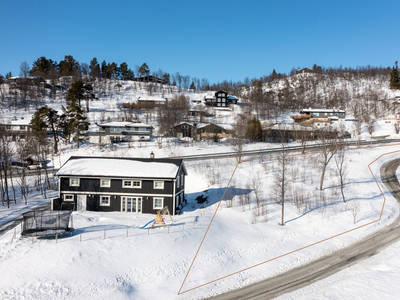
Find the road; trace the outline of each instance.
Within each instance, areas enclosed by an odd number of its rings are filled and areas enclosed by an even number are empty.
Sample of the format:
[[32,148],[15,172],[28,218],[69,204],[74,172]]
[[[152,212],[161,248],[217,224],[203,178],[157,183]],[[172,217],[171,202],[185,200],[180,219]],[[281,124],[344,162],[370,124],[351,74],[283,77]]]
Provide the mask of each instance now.
[[[351,266],[363,260],[376,254],[393,243],[400,239],[400,216],[398,216],[395,221],[379,231],[369,236],[365,239],[357,243],[336,252],[331,255],[321,258],[307,265],[294,269],[288,271],[275,277],[267,279],[240,289],[229,292],[210,298],[214,300],[251,299],[251,300],[262,299],[271,299],[283,294],[293,291],[325,278],[333,274]],[[395,172],[400,165],[400,159],[396,159],[384,164],[380,170],[382,179],[386,187],[394,196],[400,204],[400,185]]]

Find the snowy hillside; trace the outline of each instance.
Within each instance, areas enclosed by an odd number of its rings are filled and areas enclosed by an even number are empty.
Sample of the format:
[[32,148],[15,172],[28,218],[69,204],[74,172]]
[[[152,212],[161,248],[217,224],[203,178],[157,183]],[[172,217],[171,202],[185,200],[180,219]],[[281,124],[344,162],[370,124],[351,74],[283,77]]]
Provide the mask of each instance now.
[[[185,190],[188,203],[181,214],[173,217],[173,223],[166,217],[167,228],[160,227],[150,230],[142,228],[154,219],[154,215],[144,214],[129,215],[117,212],[102,213],[85,211],[73,213],[73,233],[59,239],[34,239],[20,237],[20,228],[6,232],[0,236],[0,265],[7,275],[0,282],[0,299],[143,299],[202,299],[256,282],[302,265],[353,243],[391,223],[399,214],[398,202],[385,190],[378,172],[384,162],[399,156],[398,152],[380,157],[371,167],[377,180],[387,199],[381,220],[370,225],[362,226],[378,219],[383,205],[383,198],[368,168],[369,163],[386,153],[398,151],[398,145],[385,145],[381,147],[347,150],[345,158],[347,169],[344,191],[346,202],[342,200],[337,168],[334,157],[328,165],[322,191],[318,190],[321,173],[321,155],[312,152],[289,157],[287,173],[289,180],[284,214],[285,226],[281,226],[281,207],[276,188],[281,165],[279,159],[269,156],[244,160],[239,164],[236,158],[229,158],[185,162],[188,173]],[[397,94],[388,89],[384,81],[378,77],[370,81],[338,79],[328,86],[321,82],[312,83],[298,107],[306,105],[312,91],[320,101],[318,106],[327,105],[335,90],[348,89],[348,99],[343,102],[350,118],[342,122],[355,140],[354,111],[374,102],[379,107],[374,132],[370,134],[364,122],[359,137],[368,140],[385,137],[399,138],[392,123],[385,122],[382,118],[393,111],[387,99],[394,98]],[[222,140],[217,143],[209,140],[184,142],[172,137],[162,139],[162,148],[155,139],[149,142],[125,143],[101,146],[85,142],[78,149],[75,144],[61,144],[59,153],[49,155],[49,170],[60,167],[71,155],[131,157],[148,157],[152,151],[156,158],[236,151],[232,141]],[[157,129],[157,113],[141,111],[133,114],[121,109],[123,103],[135,103],[139,97],[172,97],[178,93],[178,88],[158,86],[149,96],[148,84],[124,81],[110,82],[103,86],[98,85],[98,100],[91,100],[88,115],[93,130],[96,122],[132,119],[153,125]],[[57,195],[57,190],[49,191],[46,199],[35,187],[35,177],[29,180],[30,192],[28,206],[23,203],[20,192],[16,192],[17,204],[8,209],[4,206],[0,206],[0,223],[4,223],[35,206],[49,202],[49,198]],[[239,92],[240,102],[228,110],[214,109],[206,121],[232,125],[244,114],[256,115],[251,109],[250,90]],[[313,80],[311,76],[300,74],[262,86],[263,91],[283,91],[287,84],[294,90],[299,88],[299,82]],[[291,122],[291,114],[298,112],[294,106],[274,111],[268,120],[266,115],[258,115],[268,121],[286,120]],[[200,102],[209,92],[181,91],[188,99],[190,107],[208,109]],[[35,110],[33,104],[27,111],[3,108],[3,119],[19,118],[29,119]],[[60,93],[54,98],[45,97],[43,103],[61,112],[61,106],[65,104],[65,94]],[[277,259],[275,258],[354,228],[358,229],[325,242]],[[280,144],[260,143],[244,143],[244,150],[275,148]],[[208,227],[210,228],[200,249],[198,249]],[[372,92],[375,98],[362,98]],[[295,140],[291,145],[299,145]]]

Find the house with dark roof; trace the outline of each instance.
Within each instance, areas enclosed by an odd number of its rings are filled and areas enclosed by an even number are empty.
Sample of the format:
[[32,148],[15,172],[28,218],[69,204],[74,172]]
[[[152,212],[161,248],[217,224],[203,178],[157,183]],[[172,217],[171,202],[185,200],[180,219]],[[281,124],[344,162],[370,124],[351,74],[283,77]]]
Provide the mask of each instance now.
[[30,119],[23,119],[25,118],[18,119],[15,117],[11,120],[4,121],[0,121],[0,134],[2,134],[6,136],[9,141],[26,141],[32,130],[30,122]]
[[153,152],[150,158],[88,157],[73,156],[68,159],[55,175],[59,178],[59,194],[57,198],[53,198],[51,205],[52,210],[67,210],[110,211],[117,211],[125,213],[133,213],[137,214],[146,213],[156,214],[158,210],[167,206],[172,214],[179,213],[185,202],[185,176],[187,172],[182,159],[154,158]]
[[111,143],[126,142],[143,141],[147,141],[151,140],[153,128],[153,126],[143,123],[117,121],[105,123],[99,124],[96,125],[99,127],[97,131],[91,131],[88,133],[90,142],[97,143]]
[[216,92],[213,94],[215,95],[209,94],[204,97],[204,101],[206,105],[210,106],[223,107],[227,107],[231,104],[237,104],[238,102],[238,98],[234,96],[229,95],[226,91],[221,90]]

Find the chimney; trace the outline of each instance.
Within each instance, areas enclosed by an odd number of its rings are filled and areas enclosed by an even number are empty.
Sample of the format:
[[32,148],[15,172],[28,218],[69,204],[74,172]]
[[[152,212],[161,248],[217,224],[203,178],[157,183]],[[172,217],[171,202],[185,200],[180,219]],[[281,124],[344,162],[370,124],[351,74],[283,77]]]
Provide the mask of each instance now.
[[150,159],[154,159],[154,153],[152,151],[150,154]]

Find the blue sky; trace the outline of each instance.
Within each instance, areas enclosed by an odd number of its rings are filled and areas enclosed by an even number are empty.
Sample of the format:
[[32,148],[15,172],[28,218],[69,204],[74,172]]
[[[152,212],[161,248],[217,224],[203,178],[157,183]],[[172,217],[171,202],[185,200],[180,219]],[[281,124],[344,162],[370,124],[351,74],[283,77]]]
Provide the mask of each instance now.
[[206,78],[211,82],[230,80],[236,81],[270,74],[274,68],[277,72],[288,73],[293,67],[312,67],[313,63],[324,67],[393,66],[395,61],[400,59],[399,17],[400,1],[319,0],[231,1],[210,0],[196,1],[153,0],[147,1],[84,1],[40,1],[0,0],[0,74],[4,75],[10,71],[15,75],[19,75],[21,62],[26,61],[31,66],[34,61],[42,56],[59,62],[66,55],[71,55],[81,63],[89,63],[94,56],[100,61],[121,63],[126,61],[131,68],[146,62],[152,71],[162,70],[171,74],[176,72],[193,77]]

